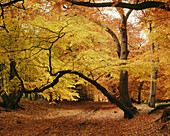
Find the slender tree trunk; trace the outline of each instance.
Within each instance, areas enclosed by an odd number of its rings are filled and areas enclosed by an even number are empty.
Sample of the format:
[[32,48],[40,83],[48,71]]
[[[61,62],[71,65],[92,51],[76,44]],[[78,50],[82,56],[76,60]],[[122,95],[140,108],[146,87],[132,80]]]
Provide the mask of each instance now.
[[39,97],[37,93],[35,93],[35,98],[33,99],[38,100]]
[[[155,107],[155,103],[156,89],[156,82],[155,81],[151,81],[150,88],[150,94],[148,104],[150,107]],[[152,78],[152,75],[151,76]]]
[[28,93],[23,93],[25,94],[25,98],[28,98]]
[[151,75],[150,89],[150,94],[148,104],[150,107],[155,107],[155,103],[156,91],[156,86],[157,72],[157,68],[155,65],[153,68],[153,73]]
[[138,104],[141,104],[141,92],[144,82],[144,80],[140,85],[138,89]]
[[32,96],[30,92],[30,100],[32,100]]
[[138,94],[138,104],[141,104],[141,91],[139,89]]
[[[151,77],[150,88],[150,94],[148,104],[150,107],[155,107],[155,103],[156,91],[156,86],[157,72],[157,67],[155,66],[154,65],[152,69],[153,73],[151,73]],[[151,58],[152,56],[153,54],[154,56],[155,50],[155,46],[153,42],[151,45],[151,49],[152,53],[151,51]],[[150,22],[150,29],[149,27],[151,33],[152,29],[152,25]],[[155,63],[156,61],[152,59],[151,60],[151,62]],[[157,63],[159,61],[157,57]]]

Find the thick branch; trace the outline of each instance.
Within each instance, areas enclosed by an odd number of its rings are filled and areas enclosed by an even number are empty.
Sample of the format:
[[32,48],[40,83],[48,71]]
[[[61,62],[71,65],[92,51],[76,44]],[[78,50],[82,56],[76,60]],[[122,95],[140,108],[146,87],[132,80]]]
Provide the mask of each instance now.
[[14,0],[3,4],[1,3],[0,2],[0,6],[5,7],[5,6],[9,6],[18,2],[22,1],[23,3],[23,0]]
[[131,14],[133,10],[131,9],[127,12],[126,17],[126,21],[130,15]]
[[0,26],[1,27],[6,30],[7,33],[9,33],[9,32],[6,27],[4,19],[4,12],[3,8],[7,6],[9,6],[18,2],[22,1],[22,5],[24,10],[25,10],[24,4],[24,0],[15,0],[5,3],[0,3],[0,5],[2,12],[1,10],[1,15],[0,16],[2,17],[3,21],[3,26]]
[[145,1],[141,3],[137,4],[133,4],[120,2],[116,3],[117,2],[111,2],[95,3],[84,2],[80,2],[73,0],[68,0],[66,1],[76,5],[90,7],[119,7],[131,9],[137,10],[141,10],[149,8],[160,8],[165,10],[170,11],[170,9],[169,5],[163,2],[153,1]]
[[118,55],[120,59],[120,55],[121,49],[120,43],[115,33],[107,26],[103,25],[104,28],[106,28],[106,30],[112,37],[116,46]]
[[[14,72],[13,74],[14,74],[14,76],[17,76],[18,79],[20,80],[21,83],[21,86],[22,86],[22,90],[25,90],[24,83],[23,80],[21,78],[18,73],[15,67],[16,66],[16,62],[12,60],[10,64],[11,69],[13,69]],[[13,79],[10,77],[10,80]],[[14,64],[12,64],[13,62]],[[11,75],[10,75],[11,76]]]
[[67,70],[59,71],[56,73],[57,75],[55,79],[54,78],[53,82],[41,88],[36,88],[32,90],[28,90],[24,87],[24,83],[20,76],[19,75],[15,67],[15,65],[12,65],[12,66],[14,70],[15,74],[20,81],[21,83],[22,89],[22,93],[25,92],[29,93],[36,92],[41,92],[45,91],[45,90],[50,88],[57,84],[59,82],[59,78],[66,74],[73,74],[77,75],[87,81],[91,83],[92,84],[106,96],[111,103],[114,103],[128,115],[128,118],[133,118],[133,114],[130,109],[129,109],[124,105],[114,96],[109,93],[105,88],[95,81],[89,78],[81,73],[80,73],[77,71]]
[[133,113],[125,106],[114,96],[109,93],[105,88],[95,81],[89,78],[81,73],[77,72],[79,71],[66,70],[62,70],[64,71],[59,71],[57,72],[58,74],[54,80],[53,81],[53,82],[46,86],[40,89],[37,89],[37,88],[29,92],[29,93],[32,92],[42,92],[47,89],[54,86],[55,85],[59,82],[59,78],[66,74],[73,74],[77,75],[87,81],[91,83],[92,84],[106,96],[111,103],[114,103],[128,115],[129,115],[129,118],[133,118]]
[[3,20],[3,26],[0,26],[1,27],[6,30],[7,33],[9,33],[9,32],[6,27],[4,19],[4,10],[2,5],[1,7],[1,16]]
[[[50,67],[49,72],[51,76],[55,76],[59,73],[54,73],[53,75],[52,68],[52,59],[51,55],[52,51],[51,50],[55,42],[56,42],[66,34],[64,32],[62,35],[57,37],[57,39],[52,42],[48,50],[49,50],[49,69]],[[60,34],[63,29],[61,29],[59,33],[59,36]]]

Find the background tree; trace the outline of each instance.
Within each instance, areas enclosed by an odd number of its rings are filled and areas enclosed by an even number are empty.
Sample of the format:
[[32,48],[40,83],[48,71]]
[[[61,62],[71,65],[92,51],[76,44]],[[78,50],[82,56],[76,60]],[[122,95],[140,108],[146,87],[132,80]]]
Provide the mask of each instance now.
[[[149,105],[153,107],[154,107],[155,103],[155,100],[156,90],[161,90],[159,88],[160,85],[157,85],[157,89],[156,88],[156,81],[158,76],[163,74],[159,74],[159,72],[162,73],[164,72],[162,70],[157,73],[157,72],[160,68],[162,64],[162,60],[166,55],[166,53],[163,54],[165,54],[164,57],[159,53],[163,51],[168,52],[169,52],[168,46],[169,42],[168,38],[169,32],[168,28],[165,27],[168,26],[169,26],[168,20],[169,12],[164,11],[159,9],[149,9],[151,10],[147,10],[143,11],[141,15],[144,17],[140,18],[142,24],[143,24],[142,26],[146,28],[147,27],[149,32],[145,33],[147,36],[150,42],[149,42],[151,45],[152,54],[151,59],[153,64],[151,73],[152,72],[153,77],[151,80],[150,89]],[[159,98],[160,92],[160,91],[157,91],[158,96]],[[160,80],[159,79],[157,83],[160,84]],[[155,14],[156,11],[159,14]],[[166,68],[168,66],[162,66]],[[147,29],[144,30],[147,31]],[[160,60],[161,62],[161,63],[159,62]],[[168,64],[163,64],[166,65]],[[165,60],[167,60],[166,58]]]

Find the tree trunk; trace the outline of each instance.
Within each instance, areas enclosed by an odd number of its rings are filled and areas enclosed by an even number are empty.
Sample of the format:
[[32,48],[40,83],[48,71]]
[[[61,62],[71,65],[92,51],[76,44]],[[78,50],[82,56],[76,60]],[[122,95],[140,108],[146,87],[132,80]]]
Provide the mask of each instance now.
[[18,104],[20,102],[20,98],[21,99],[23,94],[22,91],[18,90],[20,91],[14,91],[9,95],[8,95],[4,92],[2,96],[1,94],[1,96],[3,100],[3,106],[6,108],[14,109],[19,107]]
[[138,104],[141,104],[141,92],[144,82],[144,80],[140,85],[138,89]]
[[23,93],[25,94],[25,98],[28,98],[28,93]]
[[129,96],[128,89],[128,72],[126,71],[120,70],[120,77],[119,86],[120,100],[125,106],[129,107],[133,107]]
[[[155,107],[155,103],[156,91],[156,86],[157,72],[157,67],[155,66],[154,65],[152,69],[153,73],[151,73],[151,77],[150,88],[150,94],[148,104],[150,107]],[[154,54],[155,50],[154,47],[155,49],[154,45],[155,46],[153,42],[151,45],[151,52],[152,50],[151,54],[151,58],[153,54]],[[152,27],[150,22],[150,29],[149,27],[151,33],[152,30]],[[151,62],[155,63],[155,62],[152,58],[151,61]],[[158,62],[158,59],[157,60]]]
[[[106,89],[107,88],[105,88],[99,84],[95,81],[90,79],[82,74],[77,72],[70,72],[72,71],[68,72],[71,73],[75,74],[84,79],[92,84],[99,90],[104,94],[102,95],[105,95],[111,103],[115,103],[118,107],[124,111],[125,117],[132,118],[133,118],[133,114],[134,114],[130,108],[125,106],[125,105],[114,96],[109,93]],[[129,101],[131,102],[130,99]]]
[[153,80],[156,80],[157,76],[157,71],[155,71],[152,75],[151,73],[151,77],[150,90],[150,94],[148,104],[150,107],[155,107],[155,103],[156,91],[156,81]]
[[30,92],[30,100],[32,100],[32,96]]
[[[128,72],[123,70],[120,70],[119,88],[120,98],[121,102],[127,107],[132,110],[133,113],[136,113],[136,108],[134,108],[131,102],[128,91]],[[120,59],[123,60],[127,60],[127,59],[129,52],[127,48],[127,31],[126,24],[127,20],[125,16],[122,16],[122,24],[120,28],[121,42],[121,46]],[[125,113],[125,117],[127,116]]]
[[37,92],[36,94],[35,92],[35,96],[34,100],[38,100],[39,97]]
[[141,91],[139,89],[138,94],[138,104],[141,104]]
[[[99,22],[98,24],[107,29],[104,29],[111,35],[115,44],[117,49],[118,57],[122,60],[127,60],[127,59],[129,52],[127,48],[127,30],[126,23],[127,25],[127,20],[132,11],[133,10],[129,10],[126,14],[127,15],[122,14],[122,12],[118,10],[119,13],[121,17],[121,26],[119,27],[121,39],[121,45],[120,43],[117,36],[116,35],[110,28],[104,25],[101,25]],[[128,90],[128,72],[126,71],[120,70],[120,74],[119,91],[121,100],[123,104],[134,111],[135,114],[136,112],[136,108],[134,108],[129,97]]]
[[[105,95],[111,103],[115,103],[118,107],[124,111],[124,115],[126,115],[123,117],[129,118],[133,118],[133,114],[134,114],[130,108],[126,106],[114,96],[109,93],[106,89],[96,82],[88,79],[89,78],[83,78],[88,81],[94,85],[96,85],[94,86],[104,94],[102,95]],[[78,75],[81,77],[84,77],[82,76]]]

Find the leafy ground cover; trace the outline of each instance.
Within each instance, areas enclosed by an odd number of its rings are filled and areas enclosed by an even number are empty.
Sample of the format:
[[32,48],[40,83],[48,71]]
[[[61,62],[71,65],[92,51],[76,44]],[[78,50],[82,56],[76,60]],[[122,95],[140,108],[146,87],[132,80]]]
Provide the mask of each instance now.
[[152,114],[147,113],[152,109],[145,105],[136,105],[138,109],[139,113],[132,119],[124,119],[122,111],[114,105],[109,103],[103,102],[79,102],[81,103],[73,102],[64,102],[57,104],[50,104],[44,101],[38,101],[22,100],[20,104],[25,110],[20,109],[16,110],[7,110],[0,107],[0,135],[5,136],[103,136],[137,136],[168,136],[170,133],[168,133],[169,129],[169,122],[164,123],[158,120],[162,115],[162,111],[158,111]]

